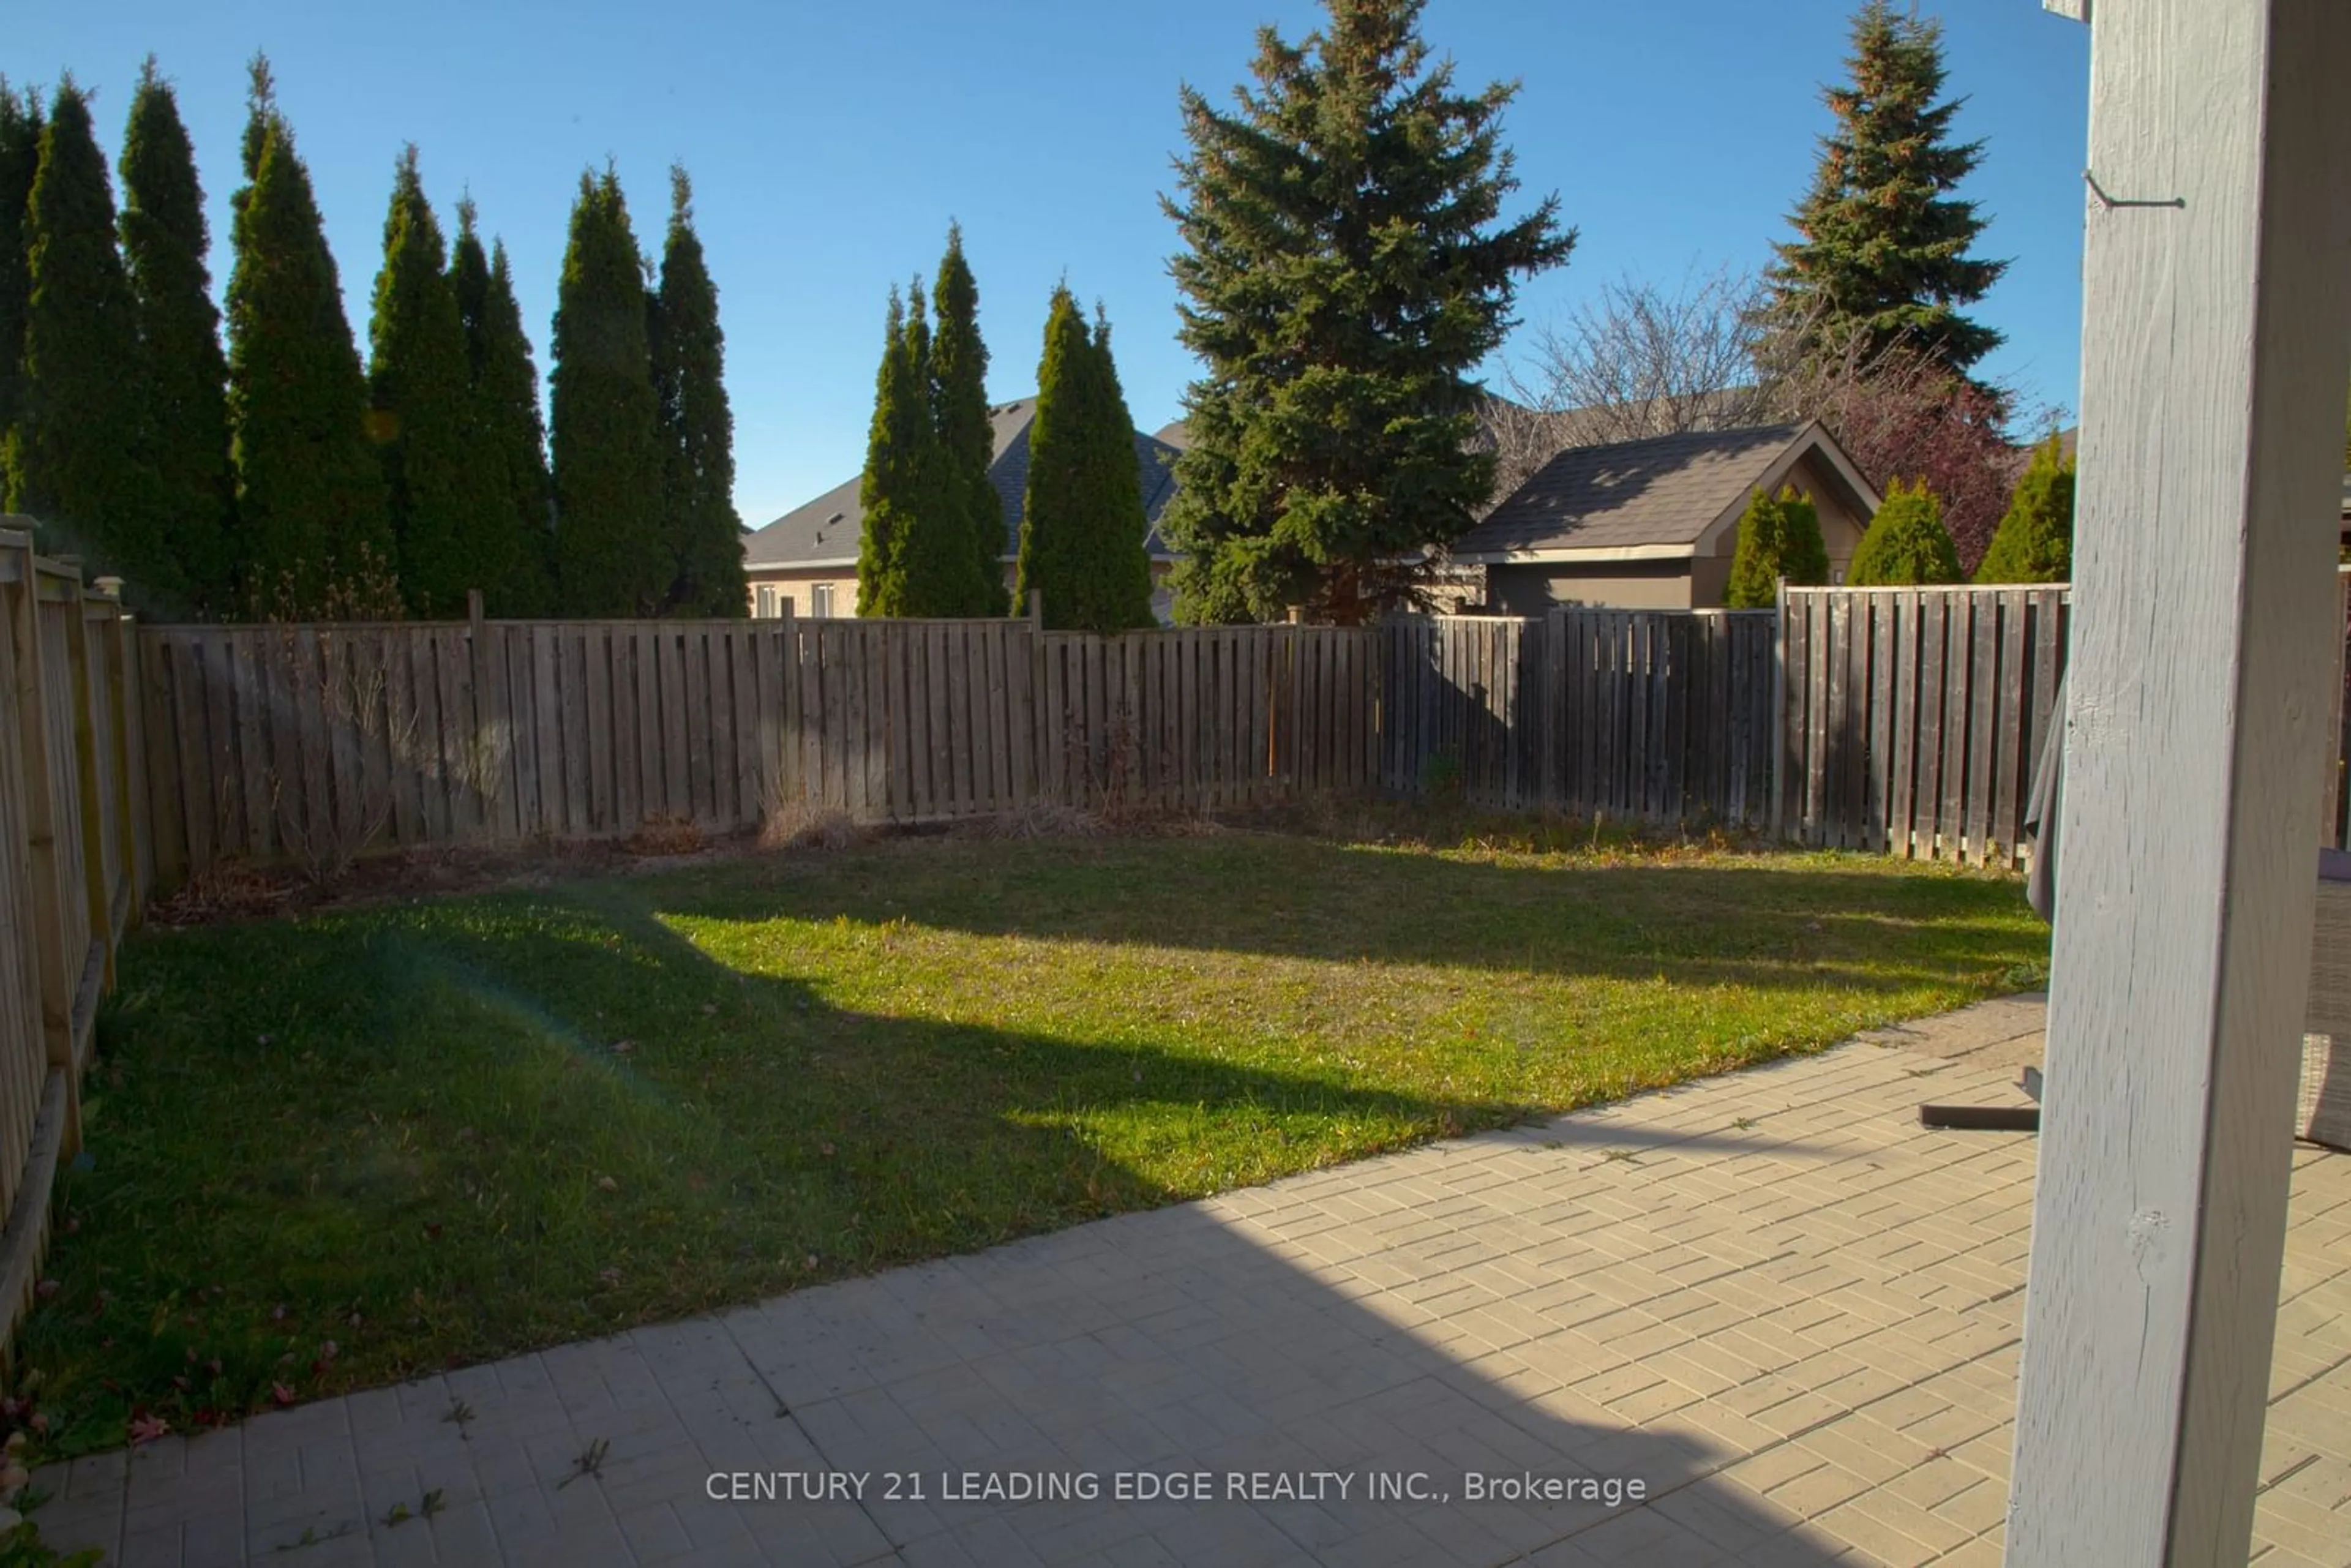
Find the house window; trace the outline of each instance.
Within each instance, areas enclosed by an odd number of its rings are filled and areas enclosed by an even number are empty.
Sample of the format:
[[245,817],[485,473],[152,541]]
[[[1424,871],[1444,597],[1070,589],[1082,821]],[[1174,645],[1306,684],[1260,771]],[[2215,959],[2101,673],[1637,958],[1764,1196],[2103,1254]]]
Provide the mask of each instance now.
[[834,595],[833,585],[827,583],[814,584],[811,589],[811,615],[821,618],[831,617],[834,613],[833,602]]
[[1833,565],[1831,569],[1831,578],[1832,585],[1838,586],[1843,586],[1845,580],[1846,568],[1842,565]]
[[758,589],[758,601],[757,615],[760,618],[773,619],[777,617],[778,604],[776,590],[772,585],[760,585]]

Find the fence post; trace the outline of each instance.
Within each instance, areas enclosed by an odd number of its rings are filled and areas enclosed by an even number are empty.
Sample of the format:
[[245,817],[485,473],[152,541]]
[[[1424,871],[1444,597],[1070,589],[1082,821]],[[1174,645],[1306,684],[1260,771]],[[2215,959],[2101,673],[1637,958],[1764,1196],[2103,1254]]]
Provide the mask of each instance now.
[[1539,787],[1541,803],[1547,807],[1561,805],[1562,743],[1565,733],[1566,640],[1564,607],[1553,605],[1545,612],[1541,693],[1537,734],[1542,748],[1539,771]]
[[[78,569],[70,572],[66,598],[69,695],[73,704],[76,778],[82,841],[80,848],[88,928],[78,943],[85,956],[93,942],[100,948],[100,987],[110,990],[114,979],[115,934],[112,917],[112,890],[108,884],[99,836],[100,815],[108,805],[99,775],[96,727],[91,716],[93,681],[92,656],[88,631],[86,591]],[[76,1060],[81,1054],[76,1040]]]
[[1771,834],[1775,839],[1786,837],[1785,800],[1786,758],[1787,636],[1788,580],[1782,575],[1776,584],[1772,649],[1771,695],[1770,709],[1771,742],[1770,819]]
[[120,601],[120,579],[100,579],[98,586],[114,612],[107,619],[102,645],[116,769],[109,807],[115,819],[121,873],[129,886],[123,930],[140,924],[152,873],[150,847],[142,841],[146,816],[143,795],[148,781],[143,763],[143,714],[134,708],[135,685],[132,661],[135,657],[135,632]]

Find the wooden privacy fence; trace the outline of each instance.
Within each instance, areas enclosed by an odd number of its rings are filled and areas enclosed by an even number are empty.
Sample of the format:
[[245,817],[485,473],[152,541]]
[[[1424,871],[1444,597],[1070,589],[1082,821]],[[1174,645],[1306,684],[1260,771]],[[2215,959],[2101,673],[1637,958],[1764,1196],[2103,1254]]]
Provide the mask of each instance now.
[[167,878],[202,872],[224,859],[289,857],[326,869],[364,847],[627,834],[667,821],[720,831],[758,826],[776,802],[803,801],[870,820],[922,822],[1018,810],[1038,802],[1208,808],[1266,800],[1289,790],[1360,788],[1370,782],[1372,736],[1366,690],[1374,650],[1368,632],[1280,625],[1104,636],[1041,632],[1033,622],[799,620],[555,622],[147,628],[141,634],[156,860]]
[[2064,665],[2069,591],[2053,588],[1790,589],[1782,599],[1780,664],[1783,673],[1772,821],[1782,836],[1818,845],[1886,851],[1911,857],[2015,865],[2024,858],[2022,824],[2036,762],[2052,731],[2056,685]]
[[1471,617],[1412,618],[1386,625],[1378,693],[1381,781],[1394,793],[1458,790],[1466,800],[1509,808],[1546,807],[1646,821],[1762,823],[1769,796],[1773,616],[1768,612],[1644,612],[1576,608],[1555,610],[1541,620]]
[[144,902],[152,866],[145,842],[136,661],[119,599],[84,585],[74,566],[37,557],[28,525],[0,528],[0,689],[9,695],[10,712],[0,725],[0,1339],[30,1303],[47,1236],[50,1195],[57,1163],[80,1146],[79,1082],[91,1052],[96,1004],[112,983],[116,944]]

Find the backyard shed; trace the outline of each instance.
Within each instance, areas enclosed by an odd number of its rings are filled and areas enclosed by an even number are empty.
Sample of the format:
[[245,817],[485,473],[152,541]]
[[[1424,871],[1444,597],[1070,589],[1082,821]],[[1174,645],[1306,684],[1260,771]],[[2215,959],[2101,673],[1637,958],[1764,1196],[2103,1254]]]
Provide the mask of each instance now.
[[1485,571],[1488,608],[1499,614],[1539,615],[1554,606],[1586,605],[1647,611],[1721,608],[1736,547],[1738,521],[1753,494],[1792,485],[1815,502],[1831,565],[1831,582],[1838,582],[1879,501],[1876,492],[1822,424],[1812,423],[1675,434],[1642,440],[1569,448],[1554,455],[1454,546],[1451,559]]

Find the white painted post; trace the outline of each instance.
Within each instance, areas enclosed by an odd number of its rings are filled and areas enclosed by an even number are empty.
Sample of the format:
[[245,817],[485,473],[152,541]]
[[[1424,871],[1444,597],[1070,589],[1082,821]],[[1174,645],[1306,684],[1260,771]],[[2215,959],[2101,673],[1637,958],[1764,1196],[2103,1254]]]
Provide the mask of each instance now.
[[2332,652],[2339,419],[2351,352],[2351,209],[2340,184],[2351,149],[2340,84],[2351,77],[2351,6],[2339,0],[2109,0],[2094,13],[2081,459],[2061,858],[2043,1117],[2007,1550],[2015,1568],[2242,1563],[2248,1555],[2285,1221],[2291,1124],[2314,904],[2322,744]]

